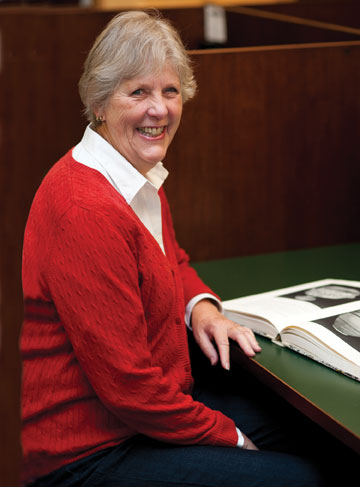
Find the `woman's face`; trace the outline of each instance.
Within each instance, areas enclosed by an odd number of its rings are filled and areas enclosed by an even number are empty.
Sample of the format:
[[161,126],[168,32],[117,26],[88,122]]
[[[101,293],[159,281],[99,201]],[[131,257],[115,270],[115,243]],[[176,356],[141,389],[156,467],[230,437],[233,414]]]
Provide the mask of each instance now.
[[179,125],[182,112],[182,104],[181,88],[179,78],[170,67],[166,67],[157,74],[149,74],[122,82],[110,98],[104,109],[96,113],[97,116],[102,115],[105,122],[97,129],[99,133],[140,172],[145,175],[157,162],[162,161]]

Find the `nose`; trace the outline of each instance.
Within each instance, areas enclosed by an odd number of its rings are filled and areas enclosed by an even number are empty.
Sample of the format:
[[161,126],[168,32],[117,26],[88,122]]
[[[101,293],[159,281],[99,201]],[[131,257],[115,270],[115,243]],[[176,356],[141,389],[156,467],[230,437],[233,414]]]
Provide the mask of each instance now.
[[162,95],[163,94],[158,94],[160,95],[153,96],[150,101],[148,111],[149,116],[154,117],[158,119],[161,119],[165,117],[168,113],[168,109],[166,101]]

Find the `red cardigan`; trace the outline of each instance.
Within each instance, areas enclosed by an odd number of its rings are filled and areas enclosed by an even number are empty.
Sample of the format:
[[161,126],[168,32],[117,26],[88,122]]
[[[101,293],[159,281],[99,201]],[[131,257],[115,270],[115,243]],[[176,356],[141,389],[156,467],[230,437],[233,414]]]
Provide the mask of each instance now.
[[159,192],[162,204],[163,234],[166,256],[128,204],[100,173],[73,160],[70,151],[49,171],[35,197],[25,231],[23,258],[23,282],[25,313],[21,342],[23,364],[22,407],[23,422],[22,437],[24,458],[23,481],[27,482],[96,451],[122,442],[132,436],[141,433],[170,443],[236,446],[237,434],[233,421],[216,411],[211,410],[191,398],[192,380],[184,318],[185,303],[199,293],[210,292],[189,265],[187,256],[176,242],[169,209],[163,190]]

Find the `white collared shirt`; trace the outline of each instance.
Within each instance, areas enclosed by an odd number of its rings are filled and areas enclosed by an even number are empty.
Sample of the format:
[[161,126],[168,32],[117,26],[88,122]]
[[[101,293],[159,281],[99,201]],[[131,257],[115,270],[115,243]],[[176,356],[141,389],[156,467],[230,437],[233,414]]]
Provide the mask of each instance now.
[[110,144],[101,136],[88,126],[80,143],[74,147],[72,154],[74,159],[79,162],[100,172],[119,193],[120,193],[155,239],[165,254],[162,234],[161,207],[158,191],[169,174],[160,162],[147,173],[146,178],[139,172]]
[[[138,217],[154,238],[165,254],[162,233],[161,203],[158,191],[168,176],[168,172],[160,161],[144,176],[139,172],[110,144],[89,126],[86,129],[82,139],[73,149],[72,156],[76,161],[100,172],[123,197],[132,208]],[[187,303],[185,314],[186,325],[190,328],[192,308],[201,300],[208,298],[216,302],[220,310],[222,304],[212,295],[205,293],[196,296]]]

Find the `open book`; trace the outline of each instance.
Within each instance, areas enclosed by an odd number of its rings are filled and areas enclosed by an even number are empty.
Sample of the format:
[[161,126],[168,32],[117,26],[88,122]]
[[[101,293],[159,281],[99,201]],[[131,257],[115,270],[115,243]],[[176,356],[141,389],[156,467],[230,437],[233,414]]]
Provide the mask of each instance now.
[[360,381],[360,282],[331,279],[326,279],[282,289],[241,298],[224,301],[223,306],[227,317],[240,324],[251,328],[254,332],[271,339],[276,344],[288,347],[349,376]]

